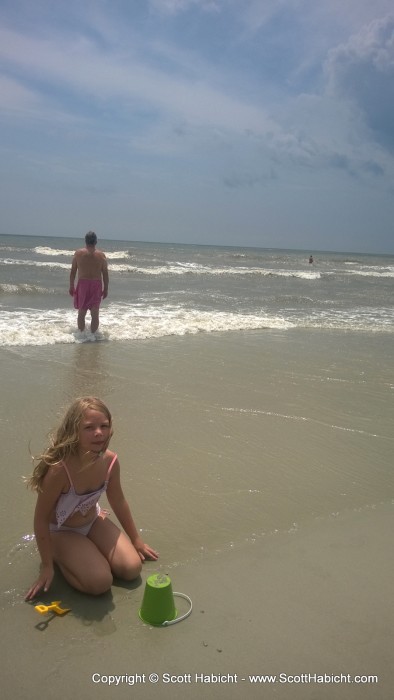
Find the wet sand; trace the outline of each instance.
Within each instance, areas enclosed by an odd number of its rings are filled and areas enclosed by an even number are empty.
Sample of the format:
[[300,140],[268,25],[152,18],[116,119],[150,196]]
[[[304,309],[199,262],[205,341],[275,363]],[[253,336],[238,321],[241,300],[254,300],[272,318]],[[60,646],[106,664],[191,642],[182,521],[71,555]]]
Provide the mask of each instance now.
[[[131,344],[100,343],[75,347],[29,348],[2,352],[2,382],[7,402],[1,413],[3,456],[1,503],[1,613],[4,638],[3,683],[6,698],[70,697],[195,697],[199,694],[214,698],[392,698],[394,683],[390,676],[393,629],[391,536],[393,516],[390,359],[383,341],[371,335],[362,345],[353,335],[293,334],[264,333],[211,335]],[[45,621],[22,596],[37,572],[38,561],[31,535],[34,496],[24,489],[20,477],[30,471],[27,443],[37,453],[63,406],[79,394],[100,394],[114,414],[115,430],[112,447],[119,453],[125,490],[144,538],[161,552],[159,563],[146,563],[141,581],[130,587],[116,582],[109,594],[95,600],[72,591],[59,576],[41,603],[59,599],[73,611],[38,628]],[[144,625],[137,616],[147,575],[156,571],[169,572],[175,589],[192,597],[194,610],[188,620],[163,630]],[[378,675],[378,684],[302,682],[303,673],[323,675]],[[118,687],[92,682],[92,674],[127,676]],[[249,674],[285,674],[275,684],[252,684]],[[176,683],[164,683],[163,672],[180,677]],[[159,673],[159,683],[150,683],[149,673]],[[213,678],[210,682],[196,680],[195,674]]]
[[[195,607],[188,619],[172,627],[157,629],[143,624],[137,616],[143,593],[143,584],[133,590],[114,585],[112,594],[97,600],[71,594],[60,581],[55,593],[74,609],[67,617],[50,619],[46,628],[39,631],[36,626],[43,620],[30,605],[7,607],[2,613],[2,625],[8,643],[3,646],[3,686],[6,698],[39,698],[43,691],[49,700],[61,697],[103,698],[112,697],[169,698],[196,697],[306,699],[319,698],[375,698],[390,699],[393,693],[392,668],[393,609],[392,602],[393,578],[392,544],[393,510],[392,505],[350,513],[316,523],[314,527],[293,533],[281,534],[225,552],[208,555],[198,562],[181,565],[170,572],[174,589],[189,594]],[[248,676],[277,674],[277,683],[250,683]],[[360,684],[343,680],[358,676],[377,676],[379,681]],[[108,676],[124,676],[117,687],[108,685]],[[143,579],[158,566],[148,562],[144,569]],[[330,680],[312,682],[315,677],[343,678],[341,683]],[[151,673],[160,676],[157,685],[148,679]],[[188,606],[177,599],[179,613]],[[177,678],[175,682],[166,683],[166,674]]]

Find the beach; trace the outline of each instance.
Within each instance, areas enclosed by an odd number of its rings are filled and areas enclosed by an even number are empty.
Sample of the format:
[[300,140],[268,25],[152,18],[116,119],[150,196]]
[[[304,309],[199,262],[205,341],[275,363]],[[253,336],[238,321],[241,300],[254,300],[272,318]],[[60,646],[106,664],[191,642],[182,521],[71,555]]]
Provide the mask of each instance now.
[[[2,471],[1,600],[2,627],[6,640],[2,684],[7,698],[54,696],[169,698],[177,697],[276,698],[392,698],[391,655],[393,633],[391,527],[393,519],[392,444],[392,364],[388,334],[272,329],[241,332],[215,332],[132,341],[1,347],[3,396],[1,426],[4,455]],[[109,594],[96,599],[76,593],[57,575],[51,591],[38,602],[60,600],[72,612],[46,621],[23,598],[39,567],[31,526],[35,499],[20,480],[31,469],[29,452],[38,453],[65,407],[76,395],[98,394],[112,410],[115,432],[111,446],[119,455],[124,489],[143,538],[160,552],[160,560],[144,564],[141,581],[130,586],[117,581]],[[174,590],[191,596],[194,611],[185,621],[163,630],[143,624],[138,615],[147,576],[157,571],[170,575]],[[251,675],[277,675],[275,682],[249,679]],[[108,676],[119,677],[110,686]]]

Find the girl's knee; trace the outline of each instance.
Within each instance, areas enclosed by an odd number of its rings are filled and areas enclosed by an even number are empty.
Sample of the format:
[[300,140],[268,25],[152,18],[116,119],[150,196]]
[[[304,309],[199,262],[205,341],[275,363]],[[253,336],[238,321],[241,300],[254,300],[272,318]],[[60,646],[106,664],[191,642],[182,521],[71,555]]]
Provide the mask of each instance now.
[[129,561],[118,564],[114,570],[114,574],[119,578],[127,581],[131,581],[139,577],[142,569],[142,563],[139,558],[130,562]]
[[100,595],[109,591],[112,585],[113,581],[113,577],[110,571],[102,571],[94,573],[90,577],[85,579],[82,583],[83,592],[87,593],[91,595]]

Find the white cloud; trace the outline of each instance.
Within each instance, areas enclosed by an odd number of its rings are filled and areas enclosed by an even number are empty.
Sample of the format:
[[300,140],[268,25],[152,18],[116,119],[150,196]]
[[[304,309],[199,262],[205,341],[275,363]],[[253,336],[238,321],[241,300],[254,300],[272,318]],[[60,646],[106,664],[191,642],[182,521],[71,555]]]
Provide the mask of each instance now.
[[209,85],[201,79],[192,81],[176,77],[142,63],[134,56],[132,50],[127,54],[114,51],[105,53],[84,37],[65,42],[60,39],[40,40],[2,29],[0,33],[0,58],[24,76],[37,80],[49,90],[53,87],[57,92],[61,89],[70,91],[82,98],[86,96],[94,98],[96,107],[102,105],[105,101],[120,100],[131,113],[143,107],[153,109],[200,126],[216,126],[235,132],[241,132],[248,129],[261,133],[277,129],[275,123],[260,109]]
[[223,4],[223,0],[148,0],[150,7],[155,11],[161,14],[175,15],[179,13],[188,11],[189,9],[196,8],[202,11],[217,12]]
[[351,101],[359,109],[365,120],[366,125],[370,128],[378,142],[390,149],[394,149],[394,134],[393,129],[394,113],[394,17],[393,15],[373,21],[346,42],[331,51],[326,64],[326,72],[328,80],[328,89],[329,93],[342,99]]
[[0,75],[0,89],[2,109],[5,109],[9,111],[20,110],[24,110],[37,107],[39,100],[36,93],[20,84],[19,82],[9,77]]
[[[88,210],[96,204],[109,223],[116,214],[120,227],[130,219],[130,192],[138,209],[142,227],[152,213],[155,223],[152,236],[165,220],[170,235],[177,225],[177,212],[182,200],[185,219],[196,221],[203,210],[207,229],[215,221],[223,227],[223,241],[231,229],[259,229],[262,216],[276,228],[292,231],[305,225],[330,231],[334,215],[345,232],[350,221],[357,219],[357,234],[362,212],[384,210],[383,221],[392,222],[392,196],[387,193],[394,180],[393,137],[393,28],[388,16],[389,0],[216,0],[70,0],[66,3],[3,0],[0,4],[0,113],[6,126],[1,137],[4,205],[12,222],[20,191],[41,193],[43,207],[49,192],[57,194],[59,211]],[[363,229],[367,237],[373,216],[368,214]],[[314,209],[313,223],[310,219],[311,205]],[[112,195],[113,210],[107,209]]]

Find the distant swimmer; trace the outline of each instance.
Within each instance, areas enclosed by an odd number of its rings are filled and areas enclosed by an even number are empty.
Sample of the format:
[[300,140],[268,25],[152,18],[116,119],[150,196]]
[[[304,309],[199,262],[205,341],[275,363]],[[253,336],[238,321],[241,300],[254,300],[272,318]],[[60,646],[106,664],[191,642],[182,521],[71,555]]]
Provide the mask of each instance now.
[[310,255],[309,259],[309,263],[312,264],[314,263],[314,260],[312,255]]
[[[109,280],[107,260],[105,254],[101,251],[96,249],[97,237],[93,231],[89,231],[85,237],[85,241],[86,247],[80,249],[75,252],[72,262],[70,276],[70,284],[69,293],[74,299],[74,308],[78,310],[78,328],[81,332],[85,330],[85,319],[88,309],[91,315],[91,332],[95,334],[99,325],[99,310],[101,299],[107,298]],[[78,272],[78,280],[76,288],[75,285],[75,279]]]

